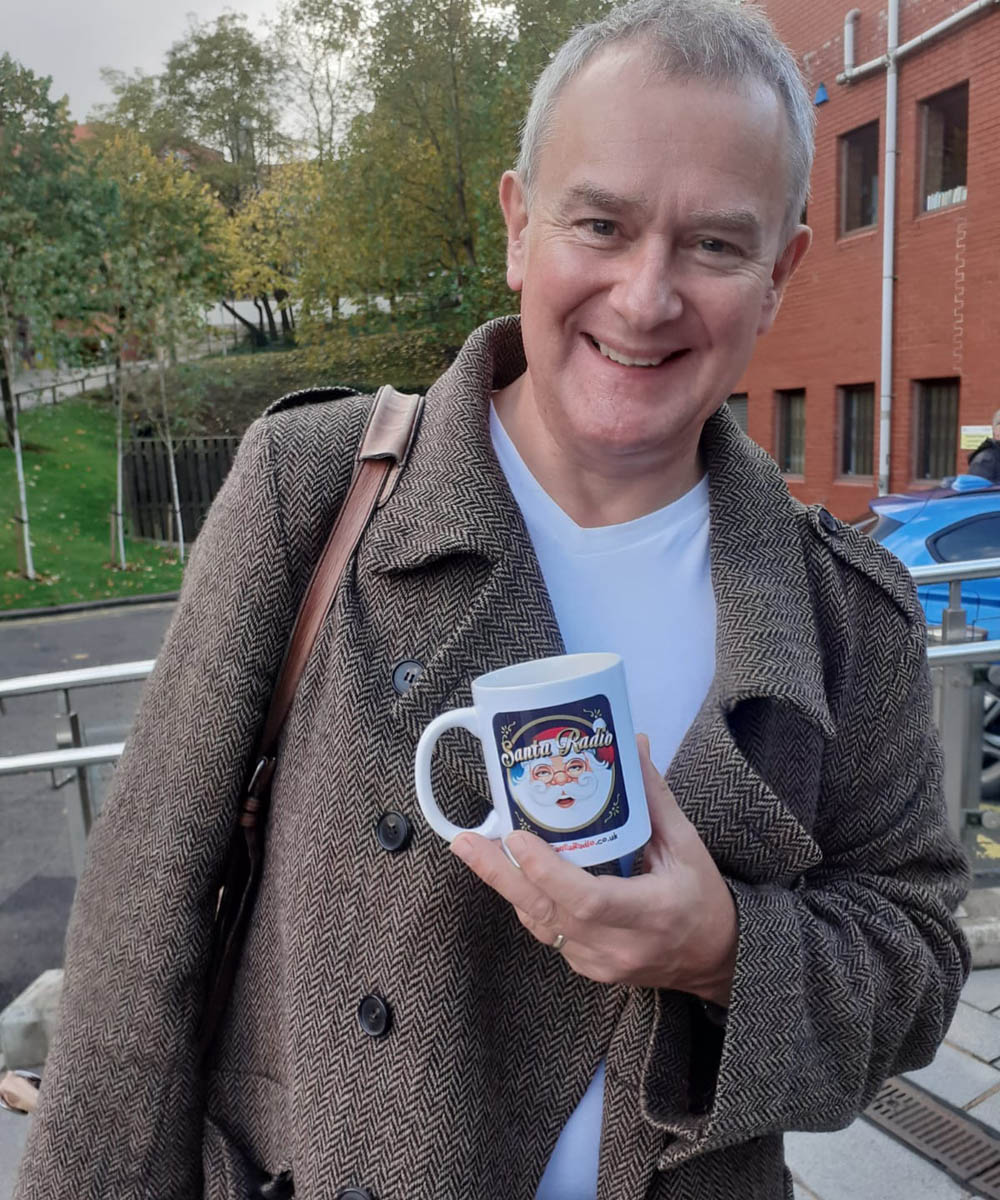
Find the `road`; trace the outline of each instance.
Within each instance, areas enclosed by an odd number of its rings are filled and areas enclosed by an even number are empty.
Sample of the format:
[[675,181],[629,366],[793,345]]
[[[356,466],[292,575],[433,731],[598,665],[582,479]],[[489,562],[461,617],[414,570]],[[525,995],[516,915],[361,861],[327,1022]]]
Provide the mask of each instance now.
[[[0,1010],[43,970],[62,964],[62,945],[74,884],[65,802],[73,797],[75,782],[54,791],[49,774],[37,773],[0,780]],[[161,603],[104,609],[60,616],[0,621],[0,673],[5,678],[43,672],[151,658],[157,655],[173,606]],[[11,699],[0,721],[0,755],[55,748],[62,699],[56,694]],[[71,698],[87,729],[114,740],[121,737],[134,716],[142,686],[138,683],[113,687],[80,689]]]

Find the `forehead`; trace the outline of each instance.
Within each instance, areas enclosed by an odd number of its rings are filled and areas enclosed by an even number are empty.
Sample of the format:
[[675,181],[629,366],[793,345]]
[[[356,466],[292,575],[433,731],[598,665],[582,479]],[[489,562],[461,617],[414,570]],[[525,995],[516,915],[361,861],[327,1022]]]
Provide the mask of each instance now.
[[537,190],[547,192],[550,199],[588,189],[636,197],[653,206],[662,201],[729,210],[757,208],[763,218],[772,209],[783,220],[788,186],[788,124],[782,101],[764,80],[728,81],[670,76],[657,69],[640,47],[613,47],[595,57],[567,83],[557,99],[548,131],[536,165]]

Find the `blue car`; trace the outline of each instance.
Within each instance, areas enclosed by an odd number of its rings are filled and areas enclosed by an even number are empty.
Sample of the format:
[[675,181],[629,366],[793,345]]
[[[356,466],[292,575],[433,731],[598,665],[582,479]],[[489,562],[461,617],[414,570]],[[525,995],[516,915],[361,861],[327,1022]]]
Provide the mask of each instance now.
[[[993,485],[978,476],[961,475],[942,481],[941,486],[922,491],[878,497],[869,502],[872,515],[857,524],[909,566],[924,565],[1000,557],[1000,485]],[[1000,639],[1000,578],[963,582],[962,595],[968,623],[986,630],[987,639]],[[929,625],[939,625],[948,600],[948,583],[919,587],[918,592]]]

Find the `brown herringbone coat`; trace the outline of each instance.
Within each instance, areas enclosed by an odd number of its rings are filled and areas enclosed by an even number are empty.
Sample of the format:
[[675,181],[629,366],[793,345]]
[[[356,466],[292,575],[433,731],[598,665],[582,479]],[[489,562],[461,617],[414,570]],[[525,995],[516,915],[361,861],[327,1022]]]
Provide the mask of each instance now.
[[[830,1129],[850,1122],[887,1074],[928,1062],[948,1024],[968,960],[950,911],[964,888],[964,864],[942,821],[939,750],[931,727],[922,617],[906,571],[868,539],[792,502],[774,465],[723,412],[710,419],[703,438],[711,491],[711,562],[718,609],[717,668],[711,691],[669,770],[670,784],[730,882],[740,915],[740,949],[725,1037],[684,994],[592,985],[524,931],[507,905],[478,882],[421,823],[410,779],[415,739],[441,709],[468,703],[470,678],[505,663],[560,652],[560,637],[522,522],[491,451],[486,420],[488,394],[524,369],[516,321],[480,329],[431,392],[414,457],[392,502],[375,517],[308,668],[286,729],[275,786],[263,885],[228,1021],[206,1085],[198,1084],[194,1043],[215,889],[237,799],[300,594],[344,492],[368,400],[287,401],[253,427],[194,552],[181,601],[93,842],[71,921],[62,1026],[48,1066],[16,1196],[20,1200],[218,1200],[248,1195],[251,1162],[271,1173],[292,1168],[298,1197],[319,1200],[348,1185],[367,1186],[378,1200],[530,1200],[557,1135],[604,1053],[608,1064],[599,1189],[600,1200],[777,1200],[792,1194],[781,1156],[782,1129]],[[485,803],[486,787],[475,746],[455,739],[441,755],[439,782],[456,820],[473,821]],[[387,854],[373,832],[385,809],[403,810],[417,830],[407,851]],[[392,1032],[377,1041],[360,1030],[357,1004],[374,992],[392,1005]],[[392,687],[393,666],[413,658],[426,670],[402,697]]]

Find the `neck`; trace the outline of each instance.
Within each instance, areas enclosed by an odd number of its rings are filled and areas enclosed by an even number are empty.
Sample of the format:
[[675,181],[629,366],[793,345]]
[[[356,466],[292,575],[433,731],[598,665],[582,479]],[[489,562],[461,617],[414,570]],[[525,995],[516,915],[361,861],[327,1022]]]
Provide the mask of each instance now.
[[628,522],[664,507],[691,490],[705,472],[698,447],[700,428],[683,446],[613,452],[600,446],[592,447],[563,439],[546,424],[526,385],[524,375],[493,395],[493,403],[501,423],[533,477],[562,510],[580,527],[596,527]]

